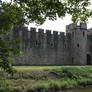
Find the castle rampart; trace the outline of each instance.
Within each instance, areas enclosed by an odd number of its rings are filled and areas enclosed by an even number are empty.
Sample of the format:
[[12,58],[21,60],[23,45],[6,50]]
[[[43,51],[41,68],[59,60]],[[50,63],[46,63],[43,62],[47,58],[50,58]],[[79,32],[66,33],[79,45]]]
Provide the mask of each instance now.
[[60,32],[60,34],[58,34],[58,31],[53,31],[53,33],[51,33],[51,30],[46,30],[46,33],[44,33],[44,29],[38,29],[38,31],[37,32],[36,28],[30,28],[30,30],[29,31],[27,27],[24,27],[21,29],[20,30],[17,24],[13,30],[11,35],[13,39],[15,39],[17,38],[22,40],[22,45],[23,43],[22,49],[24,53],[24,55],[19,57],[15,56],[15,62],[14,60],[13,65],[86,65],[87,63],[87,56],[86,58],[87,52],[87,44],[88,38],[87,29],[87,25],[82,23],[83,24],[78,25],[78,26],[75,24],[71,24],[66,26],[66,35],[64,32]]

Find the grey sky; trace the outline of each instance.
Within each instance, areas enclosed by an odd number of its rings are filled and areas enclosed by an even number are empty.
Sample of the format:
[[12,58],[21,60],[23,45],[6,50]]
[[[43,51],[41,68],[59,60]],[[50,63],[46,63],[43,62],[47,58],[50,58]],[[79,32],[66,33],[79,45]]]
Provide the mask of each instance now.
[[[35,23],[29,23],[31,24],[27,27],[33,27],[47,29],[51,29],[53,32],[53,30],[60,31],[65,31],[65,26],[71,23],[72,23],[71,18],[71,17],[72,16],[68,15],[66,17],[62,19],[58,18],[57,20],[53,21],[47,20],[44,24],[40,26],[36,26]],[[92,18],[89,19],[88,28],[91,28],[92,26]],[[92,5],[88,8],[92,9]],[[1,0],[4,1],[11,1],[9,0]],[[92,3],[92,0],[91,1]]]

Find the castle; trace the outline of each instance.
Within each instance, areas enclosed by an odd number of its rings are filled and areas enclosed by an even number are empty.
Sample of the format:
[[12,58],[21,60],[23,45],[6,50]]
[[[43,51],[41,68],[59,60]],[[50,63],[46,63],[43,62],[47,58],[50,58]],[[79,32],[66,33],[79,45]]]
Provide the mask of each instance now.
[[46,32],[45,34],[43,29],[38,29],[38,32],[36,32],[36,28],[31,28],[30,31],[25,27],[21,29],[16,25],[13,30],[11,35],[13,39],[17,39],[15,38],[21,39],[23,44],[22,49],[24,53],[23,56],[14,56],[15,60],[14,59],[13,65],[29,65],[46,66],[52,66],[69,65],[91,65],[92,63],[92,29],[87,29],[87,25],[83,23],[79,24],[81,25],[71,24],[66,26],[66,33],[62,32],[61,31],[59,35],[58,32],[59,31],[53,31],[53,33],[51,33],[51,30],[46,30]]

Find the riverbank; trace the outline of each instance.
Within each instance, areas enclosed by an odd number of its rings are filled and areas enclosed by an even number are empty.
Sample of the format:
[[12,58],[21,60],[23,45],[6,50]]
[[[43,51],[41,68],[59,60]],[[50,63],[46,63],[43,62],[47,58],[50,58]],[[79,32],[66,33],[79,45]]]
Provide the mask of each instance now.
[[20,66],[18,67],[13,67],[18,71],[16,72],[15,72],[14,76],[11,76],[6,73],[5,73],[2,71],[0,71],[0,92],[47,92],[51,90],[54,91],[67,89],[76,88],[84,87],[92,85],[92,66],[61,66],[63,67],[58,66],[50,67],[51,66],[47,67],[43,67],[29,66],[31,67],[26,66],[24,67]]

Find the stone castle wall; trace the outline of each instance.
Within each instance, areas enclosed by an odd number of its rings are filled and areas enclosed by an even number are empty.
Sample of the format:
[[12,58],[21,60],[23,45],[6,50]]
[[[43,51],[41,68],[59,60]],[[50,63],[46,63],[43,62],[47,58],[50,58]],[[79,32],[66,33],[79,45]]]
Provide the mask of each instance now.
[[29,31],[27,27],[22,27],[24,28],[20,29],[17,24],[11,34],[11,37],[14,39],[19,38],[17,39],[21,39],[23,44],[22,49],[24,53],[23,56],[14,56],[15,60],[13,63],[13,65],[43,65],[41,66],[50,65],[54,65],[52,66],[61,65],[86,65],[87,63],[86,59],[87,59],[86,55],[89,48],[87,50],[87,40],[88,42],[87,35],[87,28],[86,24],[83,24],[83,23],[78,26],[75,24],[73,24],[67,25],[66,30],[66,35],[64,32],[60,32],[60,34],[58,34],[58,31],[53,31],[53,33],[51,33],[51,30],[46,30],[46,32],[45,34],[43,29],[38,29],[38,33],[36,29],[37,28],[30,28],[30,30]]
[[71,56],[73,65],[86,65],[87,63],[87,59],[86,54],[87,56],[87,51],[86,47],[88,46],[87,41],[87,25],[82,23],[83,24],[78,25],[74,24],[71,24],[67,26],[67,30],[70,34],[71,32],[72,37],[71,35]]
[[71,36],[68,32],[65,36],[64,32],[60,32],[60,33],[59,35],[57,31],[53,31],[53,34],[51,34],[51,30],[46,30],[46,32],[45,34],[43,29],[38,29],[38,33],[36,29],[37,28],[31,28],[30,31],[25,27],[20,30],[18,30],[20,29],[16,26],[13,31],[12,35],[13,39],[16,38],[14,39],[18,38],[21,39],[23,44],[23,49],[22,47],[24,54],[24,55],[19,57],[15,57],[15,62],[12,63],[15,65],[60,65],[64,64],[62,65],[67,65],[71,64],[70,55],[70,44],[71,38],[70,40]]

